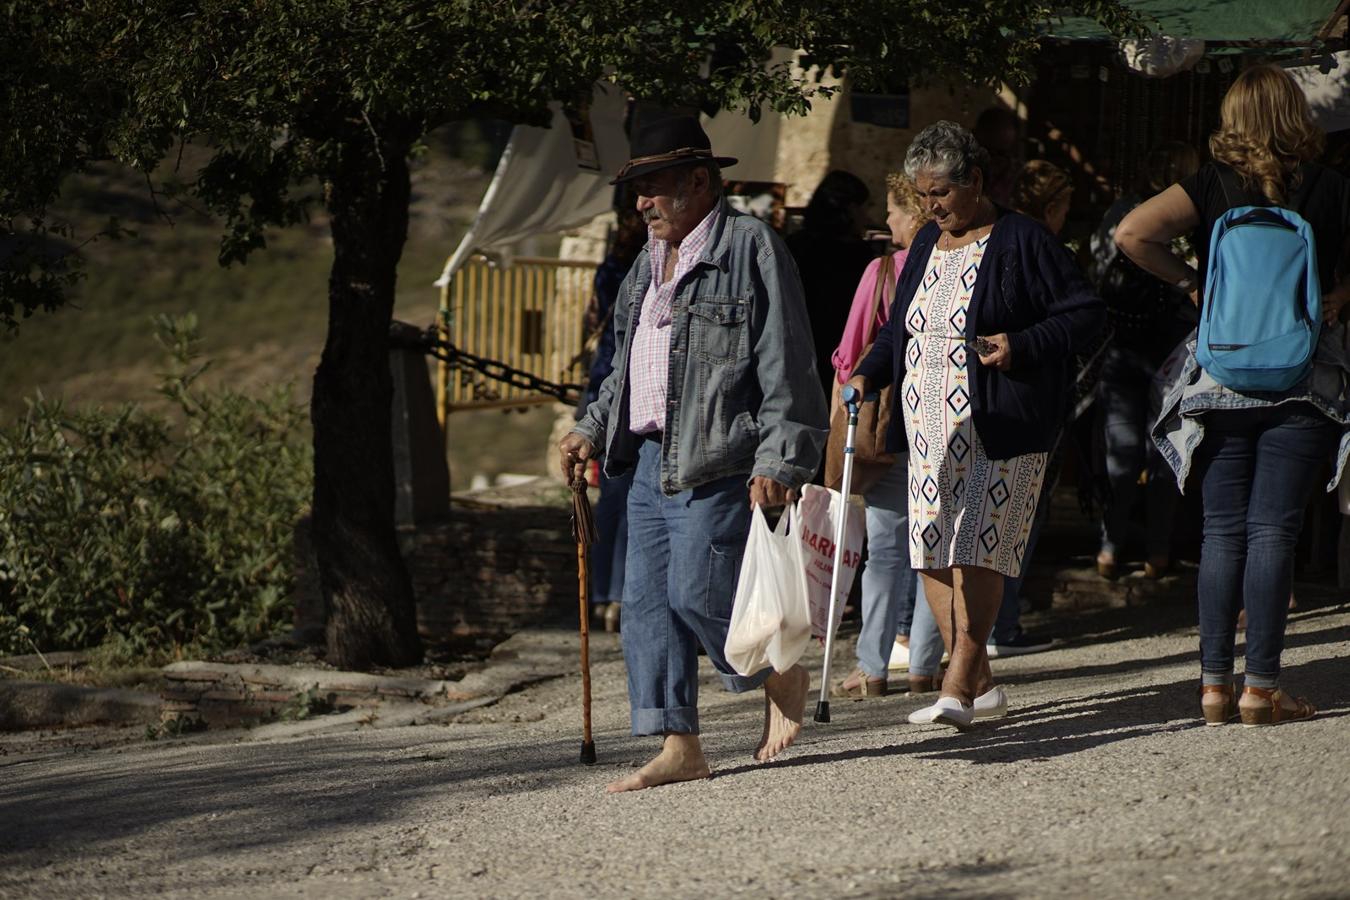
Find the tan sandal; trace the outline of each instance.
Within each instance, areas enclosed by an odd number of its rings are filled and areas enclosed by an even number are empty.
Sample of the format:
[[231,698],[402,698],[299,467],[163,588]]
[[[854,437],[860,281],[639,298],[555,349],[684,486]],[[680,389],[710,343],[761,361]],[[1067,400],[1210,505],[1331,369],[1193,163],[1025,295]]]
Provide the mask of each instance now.
[[1249,686],[1244,688],[1242,696],[1244,700],[1249,696],[1261,699],[1270,705],[1239,704],[1239,708],[1242,724],[1248,727],[1278,724],[1284,722],[1311,719],[1316,713],[1315,707],[1303,698],[1291,697],[1295,705],[1291,708],[1284,707],[1281,699],[1287,696],[1281,689],[1268,689]]
[[860,669],[856,669],[846,679],[835,686],[832,692],[833,696],[858,700],[873,699],[886,696],[888,692],[888,680],[884,678],[873,678]]
[[919,694],[939,691],[942,685],[944,674],[940,666],[939,671],[932,676],[912,675],[908,676],[908,687],[911,694]]
[[[1239,715],[1239,709],[1237,704],[1233,684],[1203,684],[1200,688],[1200,702],[1202,713],[1206,726],[1218,726],[1226,724]],[[1215,694],[1223,695],[1223,702],[1205,702],[1206,696]]]

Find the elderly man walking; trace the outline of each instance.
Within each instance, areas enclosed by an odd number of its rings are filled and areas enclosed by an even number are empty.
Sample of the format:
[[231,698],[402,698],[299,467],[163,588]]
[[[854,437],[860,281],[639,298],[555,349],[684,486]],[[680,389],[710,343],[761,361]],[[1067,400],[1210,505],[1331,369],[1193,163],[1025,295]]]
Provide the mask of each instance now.
[[633,182],[650,238],[621,287],[614,320],[618,339],[614,370],[574,430],[559,443],[562,465],[569,478],[602,448],[607,474],[635,470],[628,507],[629,537],[622,632],[634,735],[664,735],[662,751],[637,773],[608,785],[613,793],[709,776],[699,737],[697,648],[701,645],[730,691],[764,690],[766,725],[754,758],[767,761],[793,742],[801,727],[810,677],[802,667],[739,676],[725,660],[724,647],[752,505],[782,506],[815,474],[829,425],[798,273],[783,244],[766,224],[733,210],[723,199],[720,168],[737,160],[713,155],[708,138],[695,118],[672,116],[635,132],[631,159],[614,182]]

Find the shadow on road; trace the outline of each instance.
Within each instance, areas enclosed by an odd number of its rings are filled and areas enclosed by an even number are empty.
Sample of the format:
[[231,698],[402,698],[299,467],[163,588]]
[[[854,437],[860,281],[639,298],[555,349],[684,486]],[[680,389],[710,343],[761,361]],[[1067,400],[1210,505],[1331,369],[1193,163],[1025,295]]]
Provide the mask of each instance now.
[[[610,769],[650,756],[651,739],[636,739],[617,731],[599,734],[603,765],[590,770],[577,764],[578,737],[544,738],[536,731],[458,726],[371,734],[340,741],[314,739],[262,744],[172,743],[151,748],[81,753],[37,767],[9,766],[0,787],[0,856],[27,866],[63,856],[66,847],[122,852],[144,833],[178,832],[182,862],[261,847],[315,846],[330,836],[372,825],[398,827],[423,814],[430,799],[453,798],[463,809],[489,798],[518,797],[545,790],[576,792],[578,802],[593,802]],[[1189,651],[1095,665],[1050,667],[1018,672],[1009,682],[1064,680],[1066,698],[1015,708],[1012,716],[962,734],[905,725],[904,714],[930,697],[841,706],[836,725],[810,726],[789,757],[768,764],[739,765],[717,771],[715,778],[872,758],[905,757],[996,765],[1060,757],[1148,735],[1198,729],[1196,676],[1085,695],[1081,679],[1120,676],[1196,661]],[[1344,627],[1299,630],[1289,636],[1289,647],[1321,646],[1322,657],[1288,668],[1285,682],[1315,703],[1342,696],[1350,680],[1350,649]],[[1184,627],[1189,610],[1115,610],[1083,619],[1084,631],[1143,636]],[[747,720],[744,706],[723,703],[707,711],[713,743],[725,746],[730,732],[743,733]],[[882,746],[832,751],[841,738],[865,732],[886,740],[890,728],[901,737]],[[1345,606],[1299,610],[1302,627]],[[1325,718],[1340,718],[1350,710],[1328,709]],[[1317,722],[1287,727],[1317,728]]]
[[[929,760],[963,760],[983,766],[1047,760],[1149,735],[1173,733],[1204,727],[1198,711],[1198,666],[1195,676],[1161,684],[1153,684],[1017,707],[1007,718],[978,725],[964,734],[937,728],[918,730],[903,723],[900,713],[920,704],[918,700],[904,707],[893,703],[890,721],[880,721],[884,701],[875,703],[852,724],[826,726],[834,737],[886,727],[902,728],[908,740],[891,745],[834,752],[810,752],[811,739],[791,757],[769,764],[780,769],[867,759],[903,756]],[[1350,681],[1350,646],[1344,642],[1345,629],[1338,627],[1289,635],[1287,647],[1322,645],[1340,654],[1286,667],[1281,679],[1294,694],[1306,694],[1315,706],[1344,695],[1344,685]],[[1197,659],[1193,652],[1100,665],[1037,670],[1002,680],[1011,683],[1125,674]],[[725,778],[762,769],[758,763],[719,770],[713,777]],[[1350,708],[1334,707],[1320,710],[1317,718],[1327,720],[1350,715]]]
[[[304,740],[270,744],[157,746],[149,766],[145,753],[86,752],[36,776],[26,776],[26,767],[14,767],[0,788],[0,860],[19,853],[59,856],[68,848],[124,850],[139,834],[180,828],[182,860],[294,843],[314,845],[316,836],[385,823],[394,826],[416,816],[419,804],[451,794],[466,806],[489,796],[547,790],[572,782],[592,798],[603,775],[577,763],[579,738],[524,742],[508,731],[485,752],[482,742],[458,746],[473,736],[444,729],[401,730],[399,742]],[[628,753],[617,736],[602,751],[611,760]]]

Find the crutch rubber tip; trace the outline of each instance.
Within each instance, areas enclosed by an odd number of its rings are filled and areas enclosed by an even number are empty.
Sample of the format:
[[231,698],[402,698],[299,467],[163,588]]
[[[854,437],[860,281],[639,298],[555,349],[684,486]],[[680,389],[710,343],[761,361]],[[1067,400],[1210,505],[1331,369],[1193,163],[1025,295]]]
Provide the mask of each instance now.
[[818,723],[828,723],[831,721],[830,714],[830,708],[829,701],[822,700],[818,702],[814,717],[814,721]]
[[596,752],[594,742],[583,742],[580,754],[580,762],[585,765],[594,765],[596,762]]

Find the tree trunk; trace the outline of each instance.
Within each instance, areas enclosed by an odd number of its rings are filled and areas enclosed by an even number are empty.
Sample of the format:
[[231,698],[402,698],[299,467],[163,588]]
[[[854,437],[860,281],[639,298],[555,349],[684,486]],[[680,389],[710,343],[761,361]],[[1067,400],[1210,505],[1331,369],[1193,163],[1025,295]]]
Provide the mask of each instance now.
[[398,548],[394,522],[395,488],[391,432],[392,380],[389,361],[388,336],[395,295],[396,270],[406,238],[410,197],[408,157],[410,143],[384,138],[376,151],[369,134],[349,140],[338,169],[327,188],[334,256],[329,285],[329,327],[321,361],[315,375],[311,412],[314,434],[313,538],[326,610],[327,661],[338,667],[354,669],[415,664],[422,659],[411,580]]

